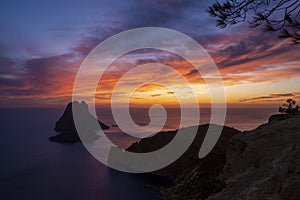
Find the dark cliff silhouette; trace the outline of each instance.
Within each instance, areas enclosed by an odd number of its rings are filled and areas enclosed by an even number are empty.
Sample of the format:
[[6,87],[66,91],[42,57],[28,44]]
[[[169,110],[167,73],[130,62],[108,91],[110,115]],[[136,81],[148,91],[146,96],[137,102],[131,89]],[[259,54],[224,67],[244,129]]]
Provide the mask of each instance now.
[[[151,186],[155,189],[160,192],[163,198],[168,200],[179,199],[203,199],[216,200],[249,199],[258,200],[263,199],[286,200],[288,199],[293,200],[299,199],[300,192],[300,159],[299,155],[300,151],[300,115],[286,114],[277,114],[270,117],[267,123],[262,125],[251,131],[240,132],[236,130],[225,127],[219,140],[215,147],[205,158],[201,159],[197,158],[199,148],[202,142],[207,125],[200,126],[196,138],[193,143],[183,156],[167,167],[154,173],[172,178],[175,182],[171,187]],[[142,139],[139,143],[135,143],[126,150],[136,152],[148,152],[152,150],[156,150],[170,141],[175,133],[167,132],[168,136],[162,133],[150,138]]]
[[80,122],[80,129],[84,131],[84,139],[87,140],[94,140],[98,138],[98,137],[95,132],[99,127],[91,127],[88,122],[92,120],[97,121],[99,124],[102,130],[106,130],[110,127],[106,125],[98,120],[92,115],[91,115],[89,111],[88,106],[84,101],[80,103],[76,101],[72,102],[70,102],[67,106],[63,114],[56,123],[54,130],[61,133],[60,134],[55,136],[49,137],[50,141],[61,142],[77,142],[81,141],[74,123],[73,112],[73,108],[79,114],[78,118]]
[[[173,191],[176,194],[174,199],[203,199],[207,197],[212,193],[220,191],[224,186],[223,182],[216,180],[216,178],[223,168],[226,162],[226,155],[227,147],[231,138],[241,131],[225,126],[223,128],[222,133],[217,143],[214,148],[205,158],[199,159],[198,154],[208,129],[209,124],[197,126],[197,133],[195,138],[191,145],[183,155],[173,163],[164,168],[154,172],[154,174],[165,177],[174,181],[176,186],[177,181],[184,179],[192,173],[197,172],[197,177],[187,184],[185,185],[186,187]],[[161,132],[151,137],[142,139],[138,142],[133,143],[126,151],[138,153],[144,153],[157,150],[168,144],[174,138],[178,131],[169,131],[167,132]],[[197,191],[192,191],[197,193],[197,198],[189,198],[181,193],[189,193],[189,188],[193,185],[197,186]],[[162,192],[163,197],[167,199],[173,199],[165,193],[165,189],[154,186],[150,186]],[[188,135],[190,131],[193,131],[195,127],[189,127],[187,128],[182,128],[183,133]],[[109,159],[110,164],[114,165],[118,160],[111,156]],[[213,127],[220,127],[217,125],[210,125]]]

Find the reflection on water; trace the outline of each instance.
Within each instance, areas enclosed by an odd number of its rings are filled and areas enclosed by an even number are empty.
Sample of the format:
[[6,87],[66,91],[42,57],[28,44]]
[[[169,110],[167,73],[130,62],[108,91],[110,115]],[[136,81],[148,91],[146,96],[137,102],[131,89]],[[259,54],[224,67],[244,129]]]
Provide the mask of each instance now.
[[[227,109],[225,125],[235,128],[242,131],[251,130],[263,123],[266,123],[269,117],[277,112],[277,108],[231,108]],[[97,109],[97,114],[99,119],[105,123],[111,126],[111,128],[105,131],[106,135],[118,146],[122,148],[126,148],[135,141],[139,140],[139,138],[132,137],[124,133],[116,124],[111,113],[110,109],[106,108]],[[174,108],[169,108],[166,110],[168,118],[165,125],[163,131],[175,130],[179,128],[179,124],[181,119],[180,113],[180,109]],[[143,126],[147,125],[150,121],[148,113],[148,109],[144,108],[131,108],[131,115],[136,124]],[[210,122],[211,114],[211,110],[208,108],[200,108],[200,119],[199,124],[205,124]],[[186,118],[182,122],[185,127],[189,126],[198,125],[191,122],[194,117],[195,116],[191,115]]]
[[[165,181],[158,178],[147,175],[136,175],[119,172],[108,168],[94,159],[80,143],[72,144],[52,143],[47,138],[56,134],[53,130],[56,121],[62,113],[64,109],[1,109],[0,112],[0,153],[1,157],[0,188],[0,199],[94,199],[104,199],[108,200],[117,199],[160,199],[156,193],[144,187],[145,185],[163,183]],[[251,129],[266,121],[270,115],[276,112],[276,109],[229,109],[227,113],[226,125],[243,130]],[[120,146],[124,148],[137,139],[122,133],[118,127],[113,127],[105,133]],[[180,112],[175,109],[168,110],[168,118],[164,130],[170,130],[177,129],[180,118]],[[143,125],[149,123],[149,117],[146,111],[136,109],[131,112],[135,121]],[[98,113],[100,119],[109,125],[115,124],[108,112],[103,109]],[[210,115],[209,109],[201,111],[201,118],[200,123],[208,123]],[[188,126],[189,119],[185,119]]]
[[13,110],[1,109],[0,116],[0,153],[1,157],[0,186],[0,199],[38,199],[51,200],[56,199],[60,200],[67,199],[77,200],[88,199],[102,200],[131,199],[142,199],[151,200],[160,199],[158,194],[144,186],[150,184],[163,182],[157,178],[134,175],[120,172],[110,169],[105,166],[92,157],[80,143],[72,144],[55,143],[48,140],[48,137],[54,135],[53,127],[55,122],[61,114],[62,110],[52,110],[44,109],[33,110],[27,109]]

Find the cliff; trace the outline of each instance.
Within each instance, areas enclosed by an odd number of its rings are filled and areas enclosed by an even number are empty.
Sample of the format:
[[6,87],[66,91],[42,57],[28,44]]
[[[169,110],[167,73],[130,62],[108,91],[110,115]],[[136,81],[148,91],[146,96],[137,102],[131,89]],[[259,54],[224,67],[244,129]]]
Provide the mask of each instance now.
[[[208,165],[204,169],[200,163],[187,173],[177,177],[175,185],[170,188],[158,188],[165,199],[201,199],[218,200],[245,199],[258,200],[262,199],[283,200],[294,200],[299,199],[300,191],[300,115],[276,115],[270,117],[269,122],[260,126],[254,130],[246,132],[239,133],[232,137],[228,144],[225,164],[216,176],[210,175],[210,167],[214,165]],[[206,181],[207,184],[203,184],[203,178],[207,178],[211,181]],[[208,157],[203,159],[208,159],[211,163],[215,162]],[[207,177],[203,175],[208,173]]]
[[[198,154],[209,126],[208,124],[198,126],[198,132],[193,142],[186,152],[178,159],[173,163],[165,168],[158,170],[154,174],[170,178],[175,182],[174,186],[168,189],[154,186],[150,186],[159,191],[165,198],[174,197],[174,199],[189,199],[190,195],[186,195],[197,193],[198,196],[203,197],[207,197],[211,192],[219,191],[222,187],[222,183],[216,180],[216,178],[224,167],[226,160],[226,155],[227,147],[231,138],[241,132],[237,130],[224,125],[221,136],[214,148],[205,158],[201,159],[198,158]],[[135,143],[125,150],[133,152],[149,152],[160,148],[170,142],[175,135],[177,131],[171,131],[169,132],[161,132],[152,137],[143,139],[139,143]],[[193,192],[190,187],[194,185],[198,187]],[[185,128],[187,131],[192,128]],[[211,126],[217,126],[216,124]],[[183,181],[185,184],[182,185]],[[205,188],[207,189],[200,189]]]

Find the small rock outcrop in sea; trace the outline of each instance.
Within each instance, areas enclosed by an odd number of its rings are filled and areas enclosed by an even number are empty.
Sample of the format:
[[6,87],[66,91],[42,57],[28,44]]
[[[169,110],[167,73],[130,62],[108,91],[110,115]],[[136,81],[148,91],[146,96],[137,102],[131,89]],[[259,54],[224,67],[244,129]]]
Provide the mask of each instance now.
[[73,113],[73,109],[77,111],[78,113],[80,124],[80,129],[85,132],[84,139],[89,140],[93,140],[98,138],[98,137],[95,132],[99,127],[91,127],[88,122],[92,120],[98,122],[102,130],[108,129],[109,127],[96,119],[94,116],[89,113],[88,105],[84,102],[78,103],[80,102],[75,101],[74,102],[70,102],[67,106],[63,114],[56,123],[55,127],[55,131],[60,132],[60,134],[55,136],[49,137],[50,141],[61,142],[77,142],[81,141],[79,136],[78,135],[74,122]]
[[[178,168],[175,185],[169,188],[158,188],[165,199],[197,199],[220,200],[243,199],[259,200],[263,199],[282,200],[298,200],[300,195],[300,115],[274,115],[269,118],[269,123],[260,126],[254,130],[239,133],[231,138],[226,147],[227,151],[223,166],[219,160],[225,158],[207,155],[205,162],[200,160],[191,170],[185,170]],[[193,166],[194,161],[186,161]]]

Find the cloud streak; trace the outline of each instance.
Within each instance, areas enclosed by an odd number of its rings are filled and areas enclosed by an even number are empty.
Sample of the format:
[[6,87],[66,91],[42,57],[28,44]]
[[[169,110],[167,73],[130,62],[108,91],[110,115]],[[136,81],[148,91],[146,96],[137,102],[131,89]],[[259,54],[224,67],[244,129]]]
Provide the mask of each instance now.
[[284,93],[280,94],[270,94],[270,95],[254,97],[242,99],[238,100],[241,102],[262,101],[266,101],[264,100],[271,101],[278,101],[278,98],[281,98],[280,100],[282,100],[282,96],[283,97],[287,98],[288,97],[296,97],[296,94],[298,98],[298,94],[300,93]]

